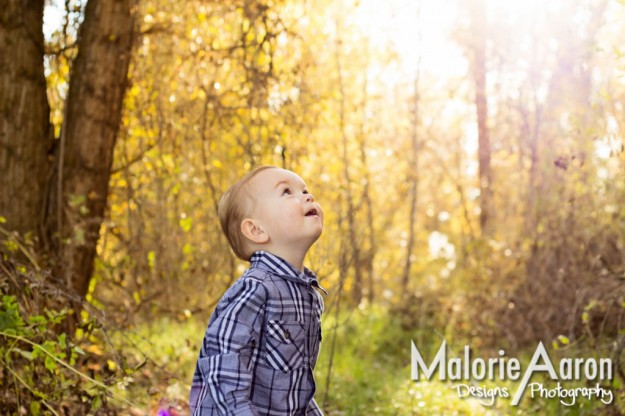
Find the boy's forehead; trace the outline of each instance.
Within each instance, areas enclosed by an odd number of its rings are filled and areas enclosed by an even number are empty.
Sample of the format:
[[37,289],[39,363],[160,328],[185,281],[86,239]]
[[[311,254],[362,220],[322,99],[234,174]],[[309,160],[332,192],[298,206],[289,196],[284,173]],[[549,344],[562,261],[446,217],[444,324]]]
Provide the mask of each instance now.
[[268,169],[258,173],[252,180],[252,185],[255,187],[272,188],[282,183],[297,184],[305,185],[304,181],[299,176],[293,172],[288,170],[277,168]]

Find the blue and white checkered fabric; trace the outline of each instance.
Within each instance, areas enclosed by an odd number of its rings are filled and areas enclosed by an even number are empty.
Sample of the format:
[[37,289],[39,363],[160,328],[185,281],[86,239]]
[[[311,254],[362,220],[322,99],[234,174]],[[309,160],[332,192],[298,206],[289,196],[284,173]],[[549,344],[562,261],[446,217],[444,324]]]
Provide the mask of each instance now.
[[313,372],[317,359],[321,337],[320,319],[323,308],[323,299],[316,289],[323,291],[319,286],[317,278],[308,268],[301,272],[282,259],[268,252],[255,252],[251,259],[251,266],[223,296],[212,315],[203,341],[191,387],[190,400],[191,414],[195,416],[224,415],[284,416],[289,415],[323,415],[314,399],[315,387]]

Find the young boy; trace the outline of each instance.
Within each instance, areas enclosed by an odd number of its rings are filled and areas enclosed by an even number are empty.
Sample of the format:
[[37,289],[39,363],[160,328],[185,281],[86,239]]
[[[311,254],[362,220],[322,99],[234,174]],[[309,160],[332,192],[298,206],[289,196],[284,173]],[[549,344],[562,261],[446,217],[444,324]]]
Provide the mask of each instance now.
[[251,266],[225,293],[213,312],[201,347],[191,388],[190,399],[191,414],[195,416],[222,415],[323,415],[314,399],[315,383],[313,376],[321,339],[320,317],[323,310],[323,301],[317,290],[321,290],[316,276],[302,265],[308,250],[321,234],[323,226],[323,213],[301,178],[292,171],[266,166],[252,171],[240,179],[223,195],[218,209],[221,226],[234,253],[240,258],[250,262]]

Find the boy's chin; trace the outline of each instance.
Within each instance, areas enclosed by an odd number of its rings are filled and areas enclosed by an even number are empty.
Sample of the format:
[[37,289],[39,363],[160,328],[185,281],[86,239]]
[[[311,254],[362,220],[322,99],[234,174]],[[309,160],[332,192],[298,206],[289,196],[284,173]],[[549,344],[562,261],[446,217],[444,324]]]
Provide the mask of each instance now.
[[317,241],[318,241],[319,238],[321,234],[320,232],[314,239],[313,238],[310,244],[311,246]]
[[322,233],[322,230],[319,230],[319,231],[312,234],[310,236],[308,240],[308,246],[309,248],[318,240]]
[[320,237],[323,231],[323,226],[319,227],[318,231],[314,233],[314,238],[313,243]]

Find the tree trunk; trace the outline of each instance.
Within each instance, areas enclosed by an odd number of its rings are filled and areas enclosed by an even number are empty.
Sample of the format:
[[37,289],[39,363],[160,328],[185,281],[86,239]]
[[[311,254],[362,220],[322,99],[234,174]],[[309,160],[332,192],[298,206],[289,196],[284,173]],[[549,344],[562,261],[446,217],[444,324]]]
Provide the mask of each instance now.
[[[350,157],[348,147],[348,138],[346,128],[346,122],[345,93],[340,52],[341,41],[339,37],[336,42],[335,51],[335,60],[337,67],[337,73],[339,93],[339,125],[341,136],[341,142],[343,169],[343,178],[345,182],[345,191],[347,206],[347,212],[348,232],[351,255],[351,264],[353,265],[354,273],[353,285],[351,293],[352,301],[354,305],[358,305],[362,299],[362,285],[361,258],[360,247],[356,235],[356,211],[353,194],[352,194]],[[337,34],[341,34],[341,28],[337,21]]]
[[363,264],[362,270],[366,277],[367,287],[367,299],[370,305],[374,302],[375,294],[374,267],[374,259],[376,255],[376,242],[374,218],[374,208],[370,190],[371,184],[371,177],[367,152],[368,145],[367,140],[367,113],[369,93],[368,90],[368,75],[370,58],[369,45],[365,42],[364,49],[365,64],[363,66],[363,74],[364,80],[362,88],[361,119],[357,136],[361,164],[363,168],[363,178],[364,184],[362,192],[363,207],[365,210],[368,247],[364,249],[361,255]]
[[55,251],[58,255],[57,271],[64,277],[68,287],[83,298],[87,293],[92,273],[98,238],[106,207],[114,148],[121,119],[123,99],[127,84],[127,77],[134,36],[134,26],[131,0],[90,0],[87,4],[79,39],[79,50],[72,69],[60,142],[56,160],[57,175],[52,186],[53,192],[47,224],[48,233],[55,238]]
[[414,83],[414,99],[412,111],[412,120],[411,145],[409,163],[409,171],[408,175],[410,204],[409,211],[409,217],[408,240],[406,246],[405,259],[402,278],[402,291],[404,295],[409,295],[409,284],[413,260],[413,253],[416,237],[416,229],[418,194],[419,172],[419,161],[420,155],[419,144],[418,127],[420,115],[419,113],[420,91],[420,73],[421,57],[419,53],[417,71]]
[[473,49],[472,65],[475,90],[475,101],[478,130],[478,156],[480,199],[480,224],[483,235],[489,235],[492,227],[493,214],[492,203],[492,182],[490,137],[488,126],[488,112],[486,86],[486,26],[485,5],[481,2],[476,0],[471,3],[471,19],[472,31],[475,35]]
[[29,1],[9,0],[0,7],[0,173],[0,216],[6,217],[8,228],[22,233],[33,232],[38,236],[41,229],[44,208],[46,183],[50,169],[49,155],[53,145],[53,139],[49,121],[50,111],[46,93],[46,84],[43,59],[44,41],[42,28],[44,0]]
[[[373,202],[370,193],[370,188],[371,178],[368,169],[368,159],[366,153],[366,140],[364,132],[362,132],[359,141],[359,146],[361,163],[365,170],[363,177],[365,184],[363,188],[363,194],[362,198],[364,203],[363,206],[366,211],[367,225],[366,223],[368,246],[367,251],[362,255],[363,259],[363,270],[366,275],[367,289],[367,299],[370,305],[374,302],[375,295],[374,266],[374,261],[377,249],[376,244]],[[363,106],[363,113],[367,107]]]

